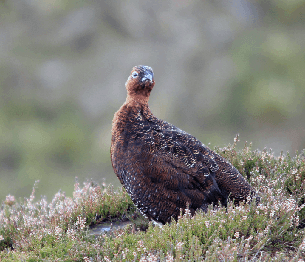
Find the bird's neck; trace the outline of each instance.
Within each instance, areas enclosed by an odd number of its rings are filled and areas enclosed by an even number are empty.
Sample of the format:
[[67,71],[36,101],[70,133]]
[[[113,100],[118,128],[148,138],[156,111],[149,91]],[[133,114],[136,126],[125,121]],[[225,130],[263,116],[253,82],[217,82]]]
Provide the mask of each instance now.
[[143,103],[143,100],[139,101],[138,101],[134,99],[128,99],[128,96],[126,100],[126,101],[121,107],[115,114],[113,120],[112,132],[118,131],[118,133],[121,133],[124,129],[128,121],[134,121],[147,119],[151,119],[153,116],[148,105],[148,103]]
[[132,95],[128,94],[126,100],[125,104],[127,104],[132,107],[147,106],[148,108],[148,104],[149,96],[145,96],[140,94],[138,95]]

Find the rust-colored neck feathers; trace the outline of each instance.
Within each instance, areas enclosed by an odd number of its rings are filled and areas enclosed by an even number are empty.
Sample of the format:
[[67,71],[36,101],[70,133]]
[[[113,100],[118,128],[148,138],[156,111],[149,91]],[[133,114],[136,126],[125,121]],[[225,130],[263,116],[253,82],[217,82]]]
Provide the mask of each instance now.
[[143,105],[148,105],[149,95],[147,96],[139,94],[127,94],[127,98],[126,99],[125,104],[132,107],[137,107]]
[[130,120],[130,117],[136,117],[139,113],[143,115],[152,115],[148,106],[148,102],[151,90],[152,90],[155,83],[154,78],[153,72],[151,68],[147,66],[135,66],[132,70],[130,75],[127,80],[125,84],[127,92],[127,97],[125,102],[119,110],[115,114],[113,121],[112,134],[116,133],[116,132],[120,133],[124,128],[125,122]]

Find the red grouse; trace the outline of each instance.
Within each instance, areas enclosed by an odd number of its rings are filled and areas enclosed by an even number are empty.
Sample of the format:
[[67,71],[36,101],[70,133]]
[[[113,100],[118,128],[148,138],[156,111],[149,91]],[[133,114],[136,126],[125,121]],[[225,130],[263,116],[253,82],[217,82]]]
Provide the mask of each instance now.
[[196,209],[207,211],[208,205],[212,204],[217,205],[220,201],[221,205],[226,205],[229,196],[237,203],[255,195],[255,192],[239,172],[228,162],[222,157],[211,150],[194,137],[171,124],[159,119],[152,114],[148,105],[149,96],[155,83],[153,71],[151,67],[139,65],[133,68],[125,84],[127,91],[126,101],[114,115],[112,126],[111,159],[114,171],[139,210],[149,218],[162,223],[170,222],[171,218],[177,219],[180,213],[180,209],[184,210],[188,206],[193,215]]

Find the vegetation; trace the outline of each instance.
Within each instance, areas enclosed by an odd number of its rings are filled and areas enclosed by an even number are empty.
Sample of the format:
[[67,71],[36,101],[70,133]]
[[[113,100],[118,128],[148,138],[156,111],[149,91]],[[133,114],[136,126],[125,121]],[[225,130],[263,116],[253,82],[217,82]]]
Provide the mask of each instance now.
[[[261,152],[252,150],[247,143],[241,151],[236,151],[237,136],[233,144],[223,148],[214,149],[232,162],[257,190],[262,200],[257,206],[254,201],[237,206],[230,202],[227,208],[210,209],[207,213],[199,212],[193,217],[187,212],[176,221],[160,227],[148,221],[138,213],[125,190],[114,191],[112,186],[98,185],[87,181],[81,188],[76,181],[72,199],[59,191],[50,203],[43,198],[35,202],[35,185],[30,198],[18,201],[12,196],[7,196],[0,209],[0,261],[148,261],[198,261],[204,259],[208,261],[246,261],[252,259],[258,261],[301,261],[305,254],[305,232],[304,228],[305,210],[304,198],[305,188],[305,159],[303,153],[292,158],[288,154],[275,157],[271,151],[265,150]],[[129,219],[133,222],[124,228],[101,233],[98,237],[90,234],[92,225],[106,221],[125,220]],[[135,217],[140,217],[141,222],[136,222]]]

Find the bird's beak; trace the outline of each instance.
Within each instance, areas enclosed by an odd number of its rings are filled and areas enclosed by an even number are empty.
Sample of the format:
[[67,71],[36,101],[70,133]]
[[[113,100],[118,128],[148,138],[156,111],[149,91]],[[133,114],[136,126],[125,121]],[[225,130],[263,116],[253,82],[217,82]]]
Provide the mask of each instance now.
[[144,82],[148,80],[151,82],[153,82],[154,76],[152,69],[152,68],[145,66],[144,76],[142,77],[141,81]]

